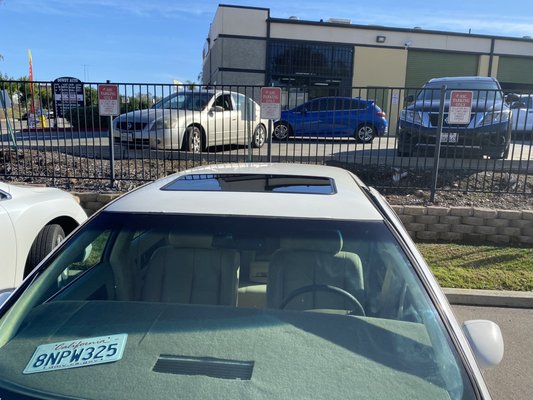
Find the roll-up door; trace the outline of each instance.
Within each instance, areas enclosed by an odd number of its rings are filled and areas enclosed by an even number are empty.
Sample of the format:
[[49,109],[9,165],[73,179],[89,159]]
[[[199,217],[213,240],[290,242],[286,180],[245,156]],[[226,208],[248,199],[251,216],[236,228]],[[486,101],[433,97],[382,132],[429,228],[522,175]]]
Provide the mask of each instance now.
[[530,89],[533,87],[533,58],[501,56],[499,57],[497,78],[504,89],[521,89],[519,88]]
[[409,50],[407,59],[406,88],[416,88],[420,87],[431,78],[451,76],[477,76],[479,56],[469,54],[423,51]]

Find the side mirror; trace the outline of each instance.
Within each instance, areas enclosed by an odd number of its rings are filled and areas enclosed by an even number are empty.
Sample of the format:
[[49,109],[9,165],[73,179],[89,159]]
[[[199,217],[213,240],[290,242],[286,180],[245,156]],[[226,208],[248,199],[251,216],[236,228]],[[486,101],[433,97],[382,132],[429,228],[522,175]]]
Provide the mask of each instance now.
[[511,108],[512,109],[527,108],[525,104],[524,103],[520,101],[515,101],[517,102],[512,103]]
[[213,106],[210,110],[211,113],[220,112],[224,111],[224,108],[221,106]]
[[309,111],[305,108],[302,108],[300,111],[301,114],[303,115],[307,113]]
[[463,322],[463,330],[467,338],[474,353],[476,359],[481,368],[491,368],[497,366],[502,360],[504,352],[504,343],[500,328],[496,323],[488,320],[471,320]]
[[410,103],[414,102],[415,98],[415,96],[413,95],[409,95],[405,97],[405,101],[408,103]]

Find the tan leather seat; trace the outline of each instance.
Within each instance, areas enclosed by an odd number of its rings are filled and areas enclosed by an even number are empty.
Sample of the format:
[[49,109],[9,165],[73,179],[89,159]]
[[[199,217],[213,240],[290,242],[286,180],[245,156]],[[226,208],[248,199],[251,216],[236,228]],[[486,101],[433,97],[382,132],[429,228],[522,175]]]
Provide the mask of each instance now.
[[[267,297],[267,306],[273,308],[279,308],[283,301],[296,290],[303,287],[313,285],[329,285],[345,290],[363,304],[364,285],[361,260],[356,254],[342,251],[342,237],[338,231],[317,231],[305,233],[302,237],[282,239],[280,243],[281,248],[273,254],[268,274]],[[336,309],[349,310],[352,306],[347,299],[337,293],[314,290],[300,295],[296,297],[286,305],[285,309]]]
[[239,255],[235,250],[229,249],[212,247],[213,238],[209,235],[193,235],[169,234],[169,245],[160,248],[155,251],[150,260],[142,292],[142,300],[147,301],[185,303],[193,304],[236,305],[239,267]]

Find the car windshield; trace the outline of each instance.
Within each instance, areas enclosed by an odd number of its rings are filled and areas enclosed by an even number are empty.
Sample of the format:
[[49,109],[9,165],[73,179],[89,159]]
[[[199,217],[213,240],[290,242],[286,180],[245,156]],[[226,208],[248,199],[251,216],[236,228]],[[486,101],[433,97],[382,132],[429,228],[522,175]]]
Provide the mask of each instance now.
[[442,321],[402,247],[384,221],[350,221],[257,217],[113,213],[103,211],[64,243],[45,263],[38,274],[0,319],[0,392],[7,399],[17,395],[95,399],[241,398],[270,399],[350,398],[425,399],[475,399],[474,390]]
[[485,103],[489,104],[502,101],[502,91],[492,82],[460,81],[453,81],[451,82],[428,83],[419,93],[417,97],[417,101],[434,102],[432,101],[438,102],[440,99],[440,95],[442,86],[446,85],[446,99],[449,100],[452,90],[468,90],[473,92],[473,102],[481,104]]
[[167,97],[162,100],[154,105],[153,108],[160,109],[172,109],[183,110],[202,111],[207,105],[212,96],[212,93],[202,92],[178,92]]

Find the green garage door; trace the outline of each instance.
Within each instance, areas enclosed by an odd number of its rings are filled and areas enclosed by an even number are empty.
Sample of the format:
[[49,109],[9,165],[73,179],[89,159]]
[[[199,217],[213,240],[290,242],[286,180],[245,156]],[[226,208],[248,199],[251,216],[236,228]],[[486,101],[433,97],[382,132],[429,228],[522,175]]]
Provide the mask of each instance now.
[[504,89],[518,90],[519,89],[529,89],[533,87],[533,58],[500,56],[499,58],[497,78]]
[[423,51],[409,50],[407,61],[406,84],[406,88],[419,88],[431,78],[450,76],[477,76],[479,56],[477,55],[454,53]]

